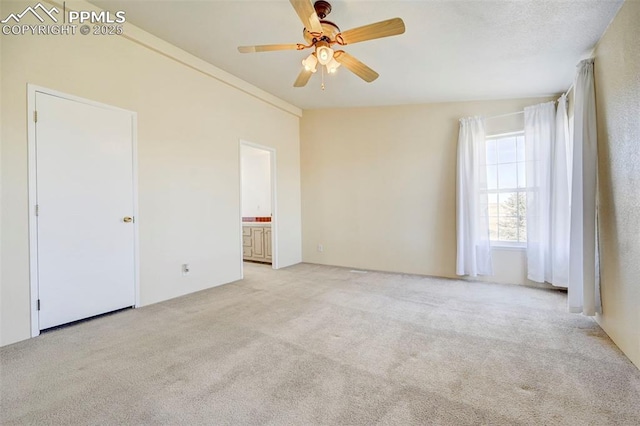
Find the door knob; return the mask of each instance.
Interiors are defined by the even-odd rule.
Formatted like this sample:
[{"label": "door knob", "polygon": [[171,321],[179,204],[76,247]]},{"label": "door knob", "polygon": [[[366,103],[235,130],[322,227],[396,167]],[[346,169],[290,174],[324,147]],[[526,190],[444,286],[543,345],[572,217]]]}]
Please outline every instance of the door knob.
[{"label": "door knob", "polygon": [[123,220],[125,223],[129,223],[133,221],[132,217],[127,217],[129,216],[125,217],[124,216]]}]

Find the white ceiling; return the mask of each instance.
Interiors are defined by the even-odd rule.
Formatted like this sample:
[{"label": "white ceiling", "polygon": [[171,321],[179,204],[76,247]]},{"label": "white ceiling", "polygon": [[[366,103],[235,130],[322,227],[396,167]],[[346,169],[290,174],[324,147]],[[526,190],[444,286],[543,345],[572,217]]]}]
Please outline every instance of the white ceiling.
[{"label": "white ceiling", "polygon": [[372,83],[365,83],[342,66],[335,75],[325,77],[326,91],[320,89],[320,72],[316,73],[305,88],[293,88],[293,84],[309,51],[288,51],[241,54],[236,50],[239,45],[303,42],[301,21],[287,0],[184,1],[96,0],[91,2],[106,10],[126,10],[127,21],[276,96],[304,109],[338,107],[373,106],[451,101],[531,97],[553,94],[566,90],[572,81],[577,62],[589,54],[622,4],[622,0],[556,0],[466,1],[448,0],[418,1],[389,0],[385,1],[331,0],[333,10],[327,18],[344,30],[395,17],[402,17],[406,26],[406,34],[345,46],[345,50],[378,72],[381,76]]}]

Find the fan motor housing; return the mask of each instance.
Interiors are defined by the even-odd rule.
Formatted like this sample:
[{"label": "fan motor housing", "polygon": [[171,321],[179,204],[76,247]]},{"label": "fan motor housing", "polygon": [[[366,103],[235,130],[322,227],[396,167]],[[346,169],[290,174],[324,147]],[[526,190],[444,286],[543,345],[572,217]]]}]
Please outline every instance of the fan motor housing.
[{"label": "fan motor housing", "polygon": [[[323,37],[327,37],[330,41],[334,41],[336,35],[341,32],[339,28],[335,23],[325,20],[321,20],[320,22],[323,29]],[[316,41],[320,40],[320,38],[314,37],[306,28],[303,31],[303,36],[306,41],[310,44],[314,43],[314,38],[316,38]]]}]

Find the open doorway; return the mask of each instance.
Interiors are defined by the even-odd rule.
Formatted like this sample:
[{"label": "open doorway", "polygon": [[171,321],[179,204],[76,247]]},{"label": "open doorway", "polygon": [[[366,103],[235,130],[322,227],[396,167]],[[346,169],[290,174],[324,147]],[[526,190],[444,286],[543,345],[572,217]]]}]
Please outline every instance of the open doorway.
[{"label": "open doorway", "polygon": [[240,153],[241,229],[242,265],[246,262],[255,262],[265,264],[271,264],[274,270],[278,268],[276,197],[276,182],[275,178],[276,162],[276,151],[272,148],[240,140]]}]

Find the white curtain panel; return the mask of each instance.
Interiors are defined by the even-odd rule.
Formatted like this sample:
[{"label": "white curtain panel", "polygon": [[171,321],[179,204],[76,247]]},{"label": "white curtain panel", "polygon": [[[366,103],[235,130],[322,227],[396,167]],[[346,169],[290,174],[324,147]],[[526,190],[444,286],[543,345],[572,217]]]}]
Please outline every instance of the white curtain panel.
[{"label": "white curtain panel", "polygon": [[597,312],[601,312],[601,308],[596,257],[596,207],[597,169],[597,136],[594,83],[593,72],[594,64],[593,59],[580,61],[574,85],[575,94],[573,148],[573,171],[571,183],[571,208],[570,241],[569,282],[568,290],[569,308],[571,312],[581,312],[592,317]]},{"label": "white curtain panel", "polygon": [[479,117],[461,118],[458,143],[457,174],[457,257],[456,274],[461,275],[478,276],[476,275],[492,275],[492,265],[488,221],[488,210],[485,130],[484,119]]},{"label": "white curtain panel", "polygon": [[554,101],[524,108],[525,130],[525,148],[527,195],[527,260],[528,266],[527,275],[530,280],[538,282],[551,281],[552,273],[551,246],[551,188],[552,150],[555,141],[556,127],[555,118],[556,114]]},{"label": "white curtain panel", "polygon": [[556,116],[555,143],[552,148],[551,181],[551,223],[550,236],[551,272],[550,284],[561,287],[568,288],[570,237],[570,201],[571,197],[570,184],[571,158],[571,140],[569,136],[569,125],[566,96],[562,95],[558,100]]}]

